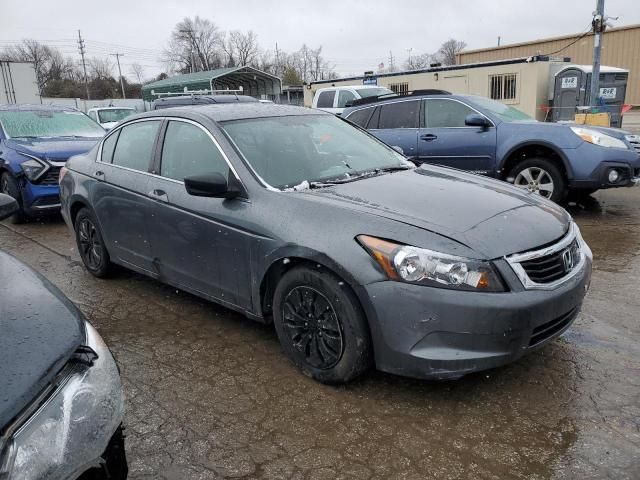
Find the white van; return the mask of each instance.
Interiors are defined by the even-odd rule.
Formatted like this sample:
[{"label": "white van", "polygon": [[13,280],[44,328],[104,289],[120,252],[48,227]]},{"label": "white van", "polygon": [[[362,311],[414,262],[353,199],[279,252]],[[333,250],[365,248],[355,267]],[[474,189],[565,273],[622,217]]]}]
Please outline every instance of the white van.
[{"label": "white van", "polygon": [[339,115],[344,111],[347,103],[357,99],[390,94],[393,96],[394,92],[386,88],[373,85],[356,85],[354,86],[348,86],[330,87],[319,89],[316,92],[313,99],[312,108],[316,108]]}]

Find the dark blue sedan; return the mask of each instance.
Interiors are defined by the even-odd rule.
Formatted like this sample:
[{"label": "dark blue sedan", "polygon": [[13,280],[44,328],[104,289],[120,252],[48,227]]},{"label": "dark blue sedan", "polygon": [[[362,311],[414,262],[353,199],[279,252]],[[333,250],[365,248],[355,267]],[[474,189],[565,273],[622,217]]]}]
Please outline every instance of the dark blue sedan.
[{"label": "dark blue sedan", "polygon": [[30,217],[42,214],[59,212],[60,208],[58,178],[60,169],[66,162],[69,157],[89,151],[106,132],[103,128],[80,111],[66,107],[38,105],[0,105],[0,192],[10,195],[18,201],[20,209],[12,218],[15,223],[19,223]]},{"label": "dark blue sedan", "polygon": [[368,101],[345,110],[343,117],[366,129],[388,145],[401,147],[405,155],[417,164],[430,163],[459,168],[509,181],[517,186],[542,195],[557,202],[563,201],[570,191],[590,193],[598,189],[636,185],[640,176],[640,138],[620,130],[582,125],[538,122],[513,107],[480,96],[440,94],[436,95],[406,95],[378,101]]}]

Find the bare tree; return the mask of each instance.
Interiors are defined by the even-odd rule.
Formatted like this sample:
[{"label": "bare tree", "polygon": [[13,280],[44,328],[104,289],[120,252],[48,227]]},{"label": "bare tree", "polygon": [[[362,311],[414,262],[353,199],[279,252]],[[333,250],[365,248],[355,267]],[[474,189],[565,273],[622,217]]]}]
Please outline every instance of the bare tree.
[{"label": "bare tree", "polygon": [[138,63],[135,63],[131,64],[130,69],[131,73],[136,77],[139,84],[143,84],[144,68]]},{"label": "bare tree", "polygon": [[438,57],[440,61],[443,65],[456,65],[456,55],[464,49],[468,45],[463,41],[459,41],[452,38],[442,44],[437,53]]},{"label": "bare tree", "polygon": [[108,79],[113,78],[113,64],[109,58],[109,57],[100,58],[96,57],[92,57],[88,62],[89,68],[89,73],[92,79]]},{"label": "bare tree", "polygon": [[228,48],[234,52],[237,60],[237,65],[251,65],[255,60],[259,52],[259,48],[257,42],[257,37],[254,32],[249,30],[246,34],[236,30],[229,33],[228,44]]},{"label": "bare tree", "polygon": [[217,26],[209,20],[197,16],[192,19],[188,17],[177,23],[173,30],[167,48],[163,51],[162,59],[169,69],[186,73],[219,68],[222,63],[221,41],[223,37]]}]

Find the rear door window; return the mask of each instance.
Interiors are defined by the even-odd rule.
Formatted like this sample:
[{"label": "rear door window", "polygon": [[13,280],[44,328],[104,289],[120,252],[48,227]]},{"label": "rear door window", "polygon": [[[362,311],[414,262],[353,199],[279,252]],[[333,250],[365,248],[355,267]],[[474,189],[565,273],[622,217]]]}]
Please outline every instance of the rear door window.
[{"label": "rear door window", "polygon": [[214,173],[219,173],[228,178],[229,167],[221,152],[208,135],[202,128],[189,123],[177,121],[170,121],[167,128],[162,149],[162,155],[160,172],[161,176],[181,181],[190,176]]},{"label": "rear door window", "polygon": [[317,108],[333,108],[334,99],[335,95],[335,90],[331,90],[329,91],[324,91],[319,94],[317,104]]},{"label": "rear door window", "polygon": [[152,121],[146,121],[129,124],[121,129],[113,156],[112,164],[144,172],[148,171],[152,156],[155,141],[159,128],[161,122],[157,120]]},{"label": "rear door window", "polygon": [[430,99],[425,101],[425,126],[428,128],[442,128],[465,127],[465,119],[467,115],[478,113],[466,105],[454,100],[438,99]]},{"label": "rear door window", "polygon": [[416,100],[414,101],[405,101],[392,103],[381,106],[380,116],[378,128],[383,129],[413,128],[417,128],[417,122],[420,102]]},{"label": "rear door window", "polygon": [[355,96],[351,91],[347,90],[343,90],[339,91],[337,108],[345,108],[347,103],[352,101],[355,100]]},{"label": "rear door window", "polygon": [[347,117],[348,120],[358,125],[363,128],[366,128],[367,122],[373,110],[372,108],[366,108],[364,109],[358,110],[354,112]]}]

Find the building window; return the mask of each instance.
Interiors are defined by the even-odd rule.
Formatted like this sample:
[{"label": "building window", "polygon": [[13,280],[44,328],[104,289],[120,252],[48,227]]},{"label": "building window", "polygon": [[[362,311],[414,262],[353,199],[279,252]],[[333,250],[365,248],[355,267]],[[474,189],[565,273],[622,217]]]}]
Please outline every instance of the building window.
[{"label": "building window", "polygon": [[517,74],[513,73],[506,74],[490,75],[489,78],[489,95],[491,99],[498,100],[515,100],[517,91]]},{"label": "building window", "polygon": [[405,95],[407,94],[409,90],[408,86],[408,82],[403,83],[391,84],[389,87],[393,92],[399,95]]}]

